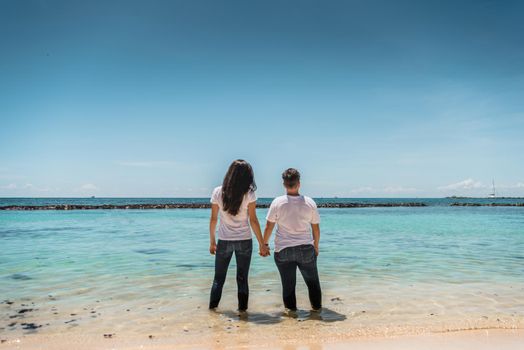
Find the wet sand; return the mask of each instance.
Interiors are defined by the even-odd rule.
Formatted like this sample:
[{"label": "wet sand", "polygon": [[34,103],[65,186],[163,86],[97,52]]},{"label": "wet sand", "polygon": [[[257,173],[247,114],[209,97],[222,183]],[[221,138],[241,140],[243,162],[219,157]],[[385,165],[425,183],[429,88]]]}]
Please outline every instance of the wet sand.
[{"label": "wet sand", "polygon": [[320,336],[309,340],[297,326],[296,332],[290,333],[287,339],[273,339],[272,335],[261,331],[259,336],[248,340],[241,337],[223,332],[219,334],[215,334],[209,339],[197,339],[181,335],[168,337],[130,336],[123,337],[118,335],[98,337],[90,335],[44,335],[26,336],[8,340],[0,344],[0,349],[24,349],[28,350],[41,349],[75,349],[79,350],[88,349],[123,349],[127,350],[142,349],[162,350],[166,349],[207,349],[211,350],[230,349],[258,349],[262,346],[269,350],[336,350],[349,348],[359,350],[392,349],[420,349],[433,350],[441,349],[460,350],[469,349],[482,350],[501,349],[510,350],[523,349],[524,339],[524,329],[507,330],[493,329],[439,333],[430,333],[417,335],[384,337],[362,337],[352,338],[351,334],[334,338]]}]

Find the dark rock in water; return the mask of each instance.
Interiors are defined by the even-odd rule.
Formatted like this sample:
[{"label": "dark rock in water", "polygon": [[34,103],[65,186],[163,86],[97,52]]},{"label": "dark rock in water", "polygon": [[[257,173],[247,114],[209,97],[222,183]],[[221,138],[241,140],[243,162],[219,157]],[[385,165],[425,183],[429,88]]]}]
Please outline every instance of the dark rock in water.
[{"label": "dark rock in water", "polygon": [[42,327],[42,325],[38,325],[34,323],[23,323],[20,325],[24,326],[22,328],[26,330],[34,330]]},{"label": "dark rock in water", "polygon": [[66,324],[71,323],[76,321],[76,319],[72,319],[68,321],[63,322]]},{"label": "dark rock in water", "polygon": [[152,248],[150,249],[143,249],[135,250],[135,252],[148,255],[161,254],[169,253],[170,252],[168,249]]},{"label": "dark rock in water", "polygon": [[177,267],[179,267],[191,269],[196,267],[196,265],[190,264],[178,264]]},{"label": "dark rock in water", "polygon": [[9,324],[8,323],[8,327],[14,327],[17,323],[18,322],[13,322]]},{"label": "dark rock in water", "polygon": [[13,279],[14,280],[31,280],[32,278],[26,275],[22,274],[20,274],[16,273],[9,276],[9,278]]},{"label": "dark rock in water", "polygon": [[486,206],[491,207],[508,207],[506,206],[513,207],[524,207],[524,203],[480,203],[464,202],[466,203],[460,202],[455,202],[450,204],[450,206],[454,206],[473,207],[482,207]]},{"label": "dark rock in water", "polygon": [[10,305],[14,304],[14,302],[9,300],[6,300],[2,303],[8,304],[6,305]]},{"label": "dark rock in water", "polygon": [[26,312],[31,312],[34,310],[32,309],[22,309],[18,311],[19,314],[28,313]]}]

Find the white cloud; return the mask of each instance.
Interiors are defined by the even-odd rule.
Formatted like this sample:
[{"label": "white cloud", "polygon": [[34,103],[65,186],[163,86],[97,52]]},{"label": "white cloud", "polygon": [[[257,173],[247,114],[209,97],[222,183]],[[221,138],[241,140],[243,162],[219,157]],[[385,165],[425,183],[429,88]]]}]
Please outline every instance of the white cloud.
[{"label": "white cloud", "polygon": [[372,187],[359,187],[361,188],[357,188],[350,191],[352,193],[358,194],[359,193],[374,193],[378,190]]},{"label": "white cloud", "polygon": [[520,182],[516,184],[516,187],[519,188],[524,188],[524,183]]},{"label": "white cloud", "polygon": [[384,193],[391,194],[412,193],[417,192],[420,190],[415,188],[410,187],[396,186],[389,186],[381,188],[378,188],[366,186],[367,187],[362,187],[351,190],[350,193],[355,194],[362,194],[366,193],[371,194],[377,194]]},{"label": "white cloud", "polygon": [[0,189],[13,190],[18,188],[16,184],[12,183],[4,186],[0,186]]},{"label": "white cloud", "polygon": [[170,161],[124,161],[120,162],[117,162],[118,165],[129,167],[136,167],[151,168],[164,167],[168,167],[172,166],[176,164],[176,162]]},{"label": "white cloud", "polygon": [[30,191],[41,192],[51,192],[52,190],[51,188],[47,187],[38,187],[30,183],[28,183],[21,187],[21,189],[32,190]]},{"label": "white cloud", "polygon": [[477,181],[471,178],[469,178],[462,181],[455,183],[443,186],[438,187],[439,190],[466,190],[475,189],[488,188],[479,181]]},{"label": "white cloud", "polygon": [[86,183],[73,190],[74,192],[87,193],[91,193],[99,191],[99,187],[91,183]]},{"label": "white cloud", "polygon": [[384,192],[389,193],[411,193],[419,191],[418,189],[409,187],[395,186],[391,186],[393,187],[385,187],[383,190]]}]

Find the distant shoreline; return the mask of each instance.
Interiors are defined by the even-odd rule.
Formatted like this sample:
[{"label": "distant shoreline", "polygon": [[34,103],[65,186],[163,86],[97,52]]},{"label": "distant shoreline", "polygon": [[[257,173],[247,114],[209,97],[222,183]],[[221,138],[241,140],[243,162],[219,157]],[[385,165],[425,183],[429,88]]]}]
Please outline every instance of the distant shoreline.
[{"label": "distant shoreline", "polygon": [[474,197],[456,196],[448,196],[450,197],[445,197],[445,199],[487,199],[491,200],[504,199],[524,199],[524,197]]}]

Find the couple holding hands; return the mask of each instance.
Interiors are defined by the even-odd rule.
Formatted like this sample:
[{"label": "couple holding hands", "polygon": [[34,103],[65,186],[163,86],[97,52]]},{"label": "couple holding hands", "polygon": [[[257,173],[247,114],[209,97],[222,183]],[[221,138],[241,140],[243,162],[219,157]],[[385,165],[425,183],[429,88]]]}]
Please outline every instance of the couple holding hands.
[{"label": "couple holding hands", "polygon": [[[252,229],[258,241],[260,255],[265,257],[270,255],[269,240],[276,224],[277,228],[274,243],[274,259],[281,277],[283,300],[286,309],[293,311],[297,310],[295,290],[297,266],[300,271],[308,288],[312,310],[321,311],[321,290],[317,267],[317,258],[319,251],[320,230],[319,225],[320,219],[316,204],[310,197],[300,195],[300,173],[295,169],[286,169],[282,175],[286,195],[275,198],[271,204],[266,217],[267,221],[263,236],[256,212],[256,186],[253,170],[250,164],[243,160],[235,160],[230,166],[224,178],[222,185],[214,189],[211,199],[210,238],[210,253],[215,255],[215,273],[211,291],[209,308],[214,310],[219,304],[229,264],[234,253],[237,265],[238,309],[242,312],[247,310],[249,295],[248,277],[252,253]],[[215,235],[218,223],[218,244]]]}]

